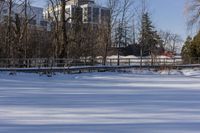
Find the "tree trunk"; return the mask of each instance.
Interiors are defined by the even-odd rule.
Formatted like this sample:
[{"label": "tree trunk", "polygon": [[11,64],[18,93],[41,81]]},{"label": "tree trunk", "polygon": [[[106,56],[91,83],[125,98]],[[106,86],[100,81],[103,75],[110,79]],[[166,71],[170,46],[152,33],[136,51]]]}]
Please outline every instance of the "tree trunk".
[{"label": "tree trunk", "polygon": [[140,51],[140,69],[142,69],[143,59],[143,48],[141,46]]},{"label": "tree trunk", "polygon": [[67,44],[67,40],[66,25],[66,14],[65,16],[66,11],[65,6],[66,8],[66,0],[61,0],[61,23],[62,27],[61,25],[62,30],[61,28],[62,34],[61,47],[60,58],[68,57]]}]

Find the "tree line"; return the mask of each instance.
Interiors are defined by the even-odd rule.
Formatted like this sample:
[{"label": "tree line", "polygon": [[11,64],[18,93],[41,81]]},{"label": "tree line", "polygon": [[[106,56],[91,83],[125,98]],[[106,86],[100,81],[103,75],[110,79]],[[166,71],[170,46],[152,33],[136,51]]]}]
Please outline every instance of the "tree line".
[{"label": "tree line", "polygon": [[[52,30],[46,30],[30,25],[37,15],[33,12],[31,15],[27,12],[32,10],[32,3],[28,0],[7,0],[1,3],[0,8],[0,58],[69,58],[78,59],[82,57],[89,57],[94,58],[100,55],[103,59],[103,63],[105,64],[107,55],[126,55],[130,50],[129,54],[133,55],[134,54],[140,56],[142,61],[143,56],[151,56],[153,58],[164,53],[164,51],[169,51],[175,54],[181,42],[181,38],[179,35],[164,31],[158,30],[154,25],[151,19],[151,14],[148,10],[147,3],[143,0],[139,6],[136,6],[136,0],[106,0],[106,7],[110,10],[108,15],[104,19],[106,20],[99,24],[83,24],[81,10],[78,6],[73,17],[67,17],[68,12],[65,6],[69,0],[47,0],[46,6],[51,8],[51,15],[47,19]],[[13,14],[14,7],[16,3],[20,6],[21,11],[17,14]],[[3,7],[8,6],[8,15],[3,18]],[[59,4],[61,9],[58,13],[56,9]]]}]

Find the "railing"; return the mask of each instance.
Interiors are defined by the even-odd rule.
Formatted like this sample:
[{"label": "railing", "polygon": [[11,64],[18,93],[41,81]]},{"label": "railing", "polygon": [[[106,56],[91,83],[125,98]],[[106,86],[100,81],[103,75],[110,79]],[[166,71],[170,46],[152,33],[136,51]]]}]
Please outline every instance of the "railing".
[{"label": "railing", "polygon": [[[72,59],[60,59],[36,58],[32,58],[30,59],[0,59],[0,68],[48,68],[46,67],[55,68],[71,67],[80,66],[104,66],[103,60],[102,58],[98,58],[92,59],[92,58]],[[182,60],[182,58],[157,58],[153,59],[149,58],[143,58],[142,61],[142,66],[173,66],[191,64],[200,64],[200,58],[191,58],[186,60]],[[119,66],[139,66],[141,65],[141,61],[140,58],[120,58],[119,60],[116,58],[107,58],[105,65],[106,66],[118,66],[118,62],[119,62]]]}]

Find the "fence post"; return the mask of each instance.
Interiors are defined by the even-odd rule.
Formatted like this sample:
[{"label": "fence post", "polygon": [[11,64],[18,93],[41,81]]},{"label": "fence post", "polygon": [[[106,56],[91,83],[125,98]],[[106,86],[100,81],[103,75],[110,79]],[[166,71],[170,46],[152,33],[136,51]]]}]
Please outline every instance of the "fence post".
[{"label": "fence post", "polygon": [[164,68],[166,68],[166,58],[164,58]]},{"label": "fence post", "polygon": [[174,58],[173,61],[174,66],[176,66],[176,58]]},{"label": "fence post", "polygon": [[189,64],[192,64],[192,58],[189,59]]},{"label": "fence post", "polygon": [[84,66],[88,65],[87,64],[87,60],[85,56],[84,61]]},{"label": "fence post", "polygon": [[[29,59],[25,59],[25,67],[28,68],[29,68]],[[23,62],[23,61],[22,60],[22,62]]]},{"label": "fence post", "polygon": [[200,57],[198,57],[198,64],[200,64]]},{"label": "fence post", "polygon": [[38,67],[40,70],[41,66],[41,59],[38,59],[37,57],[38,63]]}]

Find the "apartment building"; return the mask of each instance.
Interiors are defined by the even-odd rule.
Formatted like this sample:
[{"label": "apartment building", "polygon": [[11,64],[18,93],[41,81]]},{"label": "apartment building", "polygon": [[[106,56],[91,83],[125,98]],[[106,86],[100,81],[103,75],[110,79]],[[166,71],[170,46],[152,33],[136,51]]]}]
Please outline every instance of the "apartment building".
[{"label": "apartment building", "polygon": [[[45,20],[43,14],[43,8],[31,6],[28,6],[26,11],[27,13],[27,15],[30,20],[29,25],[30,27],[34,27],[42,29],[46,29],[47,31],[48,27],[48,21]],[[15,18],[17,14],[21,19],[25,18],[25,11],[23,6],[17,3],[13,3],[12,8],[12,18]],[[9,14],[9,3],[4,0],[0,0],[0,5],[1,9],[0,13],[1,15],[0,14],[1,19],[0,17],[0,22],[3,22]]]},{"label": "apartment building", "polygon": [[[110,19],[110,11],[108,8],[101,6],[97,4],[96,4],[94,0],[71,0],[66,3],[66,12],[67,10],[66,17],[69,18],[73,18],[77,11],[78,8],[79,12],[79,15],[81,15],[82,22],[85,23],[96,24],[100,24],[107,21],[108,22],[109,17]],[[60,16],[61,8],[58,4],[58,6],[54,7],[54,11],[53,11],[52,7],[47,8],[44,12],[44,15],[47,20],[50,17],[54,17],[53,15],[55,15],[55,13],[60,21]],[[74,21],[71,19],[69,19],[68,23],[72,23]],[[54,12],[54,14],[52,13]]]},{"label": "apartment building", "polygon": [[[96,4],[94,0],[69,0],[66,4],[66,18],[70,18],[72,19],[68,19],[68,23],[73,23],[73,19],[72,18],[78,14],[82,22],[86,24],[100,24],[104,22],[108,22],[108,20],[110,17],[110,10],[107,8]],[[30,18],[29,26],[31,27],[35,27],[47,30],[50,30],[50,24],[48,21],[50,17],[53,18],[55,13],[60,21],[61,13],[61,8],[58,4],[55,8],[49,7],[44,10],[42,10],[44,9],[39,7],[29,6],[26,11],[27,13],[28,18]],[[8,15],[9,11],[9,4],[4,0],[0,0],[0,22],[3,22]],[[25,17],[24,16],[24,7],[19,4],[15,3],[14,3],[12,7],[12,15],[13,19],[17,14],[21,18]]]}]

